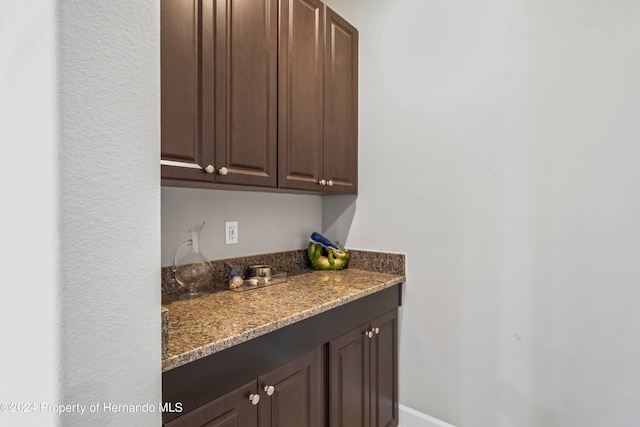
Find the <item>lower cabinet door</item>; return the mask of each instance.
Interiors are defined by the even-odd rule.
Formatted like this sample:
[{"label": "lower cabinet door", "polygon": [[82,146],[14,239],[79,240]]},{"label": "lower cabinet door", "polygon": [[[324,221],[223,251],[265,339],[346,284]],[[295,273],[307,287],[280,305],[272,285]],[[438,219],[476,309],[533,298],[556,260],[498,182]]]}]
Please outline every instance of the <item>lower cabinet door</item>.
[{"label": "lower cabinet door", "polygon": [[397,310],[394,309],[329,342],[329,418],[331,427],[392,427],[398,425],[398,413]]},{"label": "lower cabinet door", "polygon": [[165,424],[165,427],[199,427],[203,426],[212,427],[244,427],[257,425],[257,407],[252,403],[251,398],[257,396],[256,381],[254,380],[236,389],[225,394],[220,397],[197,408],[180,417],[173,420]]},{"label": "lower cabinet door", "polygon": [[318,348],[258,378],[258,385],[262,399],[258,405],[259,415],[259,426],[264,427],[320,427],[325,425],[324,396],[325,392],[324,381],[324,357],[323,346]]},{"label": "lower cabinet door", "polygon": [[370,427],[370,359],[369,355],[371,340],[368,336],[368,324],[365,324],[329,342],[329,413],[331,427]]},{"label": "lower cabinet door", "polygon": [[374,334],[371,340],[371,425],[379,427],[389,427],[398,425],[398,391],[397,330],[397,310],[393,310],[371,321],[371,327]]}]

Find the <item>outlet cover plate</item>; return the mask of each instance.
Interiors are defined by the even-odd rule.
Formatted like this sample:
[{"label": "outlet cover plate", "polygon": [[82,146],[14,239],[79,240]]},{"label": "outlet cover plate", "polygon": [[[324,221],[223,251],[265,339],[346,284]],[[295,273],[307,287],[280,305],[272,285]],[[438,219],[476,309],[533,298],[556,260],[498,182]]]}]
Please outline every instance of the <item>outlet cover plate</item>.
[{"label": "outlet cover plate", "polygon": [[237,244],[239,240],[238,239],[238,221],[225,221],[225,244]]}]

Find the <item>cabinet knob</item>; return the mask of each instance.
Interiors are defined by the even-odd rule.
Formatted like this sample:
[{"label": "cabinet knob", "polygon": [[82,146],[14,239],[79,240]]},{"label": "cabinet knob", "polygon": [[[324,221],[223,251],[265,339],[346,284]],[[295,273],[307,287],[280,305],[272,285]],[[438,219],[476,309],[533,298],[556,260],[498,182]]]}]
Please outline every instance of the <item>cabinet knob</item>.
[{"label": "cabinet knob", "polygon": [[215,169],[213,165],[209,165],[204,168],[205,172],[210,174],[214,172]]},{"label": "cabinet knob", "polygon": [[274,394],[275,390],[274,386],[266,385],[264,388],[264,390],[268,396],[272,396]]},{"label": "cabinet knob", "polygon": [[322,179],[318,181],[318,184],[323,185],[323,186],[326,185],[326,180]]},{"label": "cabinet knob", "polygon": [[375,334],[378,335],[380,331],[380,330],[377,326],[374,330]]},{"label": "cabinet knob", "polygon": [[330,179],[327,183],[327,185],[332,186],[333,186],[333,181],[331,180]]},{"label": "cabinet knob", "polygon": [[254,405],[254,406],[258,404],[260,400],[260,396],[257,394],[250,394],[249,397],[250,402]]},{"label": "cabinet knob", "polygon": [[221,167],[218,171],[219,174],[222,175],[226,175],[228,174],[228,170],[225,166]]},{"label": "cabinet knob", "polygon": [[365,336],[369,337],[367,338],[372,338],[373,334],[373,332],[371,331],[366,331],[365,334]]}]

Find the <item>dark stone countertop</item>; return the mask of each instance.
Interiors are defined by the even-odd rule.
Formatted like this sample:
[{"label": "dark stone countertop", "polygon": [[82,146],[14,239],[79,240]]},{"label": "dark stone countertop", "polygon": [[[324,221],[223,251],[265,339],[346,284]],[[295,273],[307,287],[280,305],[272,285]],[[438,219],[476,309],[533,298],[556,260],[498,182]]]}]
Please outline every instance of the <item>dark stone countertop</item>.
[{"label": "dark stone countertop", "polygon": [[[405,276],[396,271],[392,274],[351,268],[338,271],[308,271],[288,277],[287,282],[244,292],[224,291],[211,294],[198,299],[168,302],[162,305],[168,312],[167,355],[163,354],[162,367],[163,372],[170,370],[241,343],[382,290],[396,285],[405,281]],[[402,271],[404,271],[404,256],[402,256]]]}]

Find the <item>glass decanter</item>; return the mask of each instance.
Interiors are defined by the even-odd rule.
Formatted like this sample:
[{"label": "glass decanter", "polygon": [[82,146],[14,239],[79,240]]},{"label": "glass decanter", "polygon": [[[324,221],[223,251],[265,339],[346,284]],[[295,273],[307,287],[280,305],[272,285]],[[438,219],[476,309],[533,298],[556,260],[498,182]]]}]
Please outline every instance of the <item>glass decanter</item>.
[{"label": "glass decanter", "polygon": [[[209,283],[213,275],[213,268],[211,263],[202,253],[199,246],[199,235],[205,224],[204,222],[199,225],[192,228],[188,231],[189,235],[189,239],[182,243],[177,249],[174,256],[173,269],[174,275],[177,282],[189,291],[182,294],[179,299],[194,299],[209,294],[209,292],[198,291],[200,285]],[[185,253],[182,248],[188,248]],[[180,256],[181,251],[185,254]]]}]

